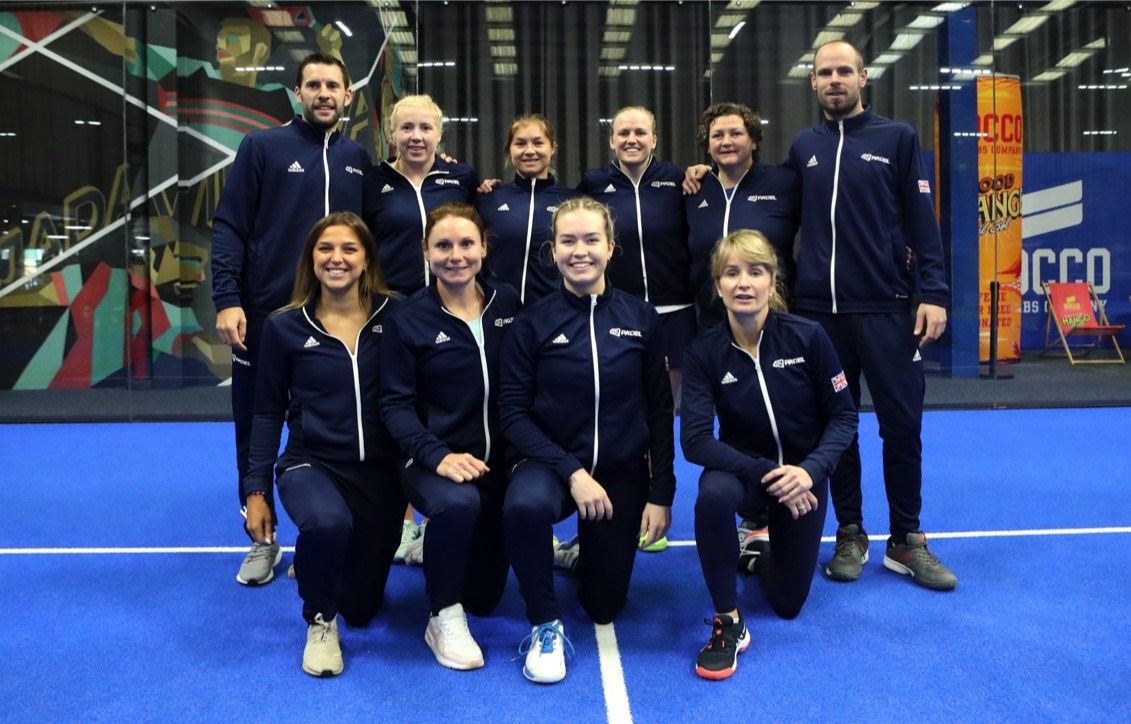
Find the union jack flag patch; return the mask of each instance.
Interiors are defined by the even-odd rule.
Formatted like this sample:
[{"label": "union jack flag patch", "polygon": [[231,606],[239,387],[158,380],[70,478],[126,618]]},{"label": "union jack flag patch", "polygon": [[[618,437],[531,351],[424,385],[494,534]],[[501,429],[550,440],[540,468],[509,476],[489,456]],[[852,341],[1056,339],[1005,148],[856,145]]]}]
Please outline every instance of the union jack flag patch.
[{"label": "union jack flag patch", "polygon": [[839,392],[843,390],[847,387],[847,380],[843,371],[831,379],[834,392]]},{"label": "union jack flag patch", "polygon": [[930,194],[930,189],[929,182],[921,178],[918,182],[918,189],[920,193],[926,194]]}]

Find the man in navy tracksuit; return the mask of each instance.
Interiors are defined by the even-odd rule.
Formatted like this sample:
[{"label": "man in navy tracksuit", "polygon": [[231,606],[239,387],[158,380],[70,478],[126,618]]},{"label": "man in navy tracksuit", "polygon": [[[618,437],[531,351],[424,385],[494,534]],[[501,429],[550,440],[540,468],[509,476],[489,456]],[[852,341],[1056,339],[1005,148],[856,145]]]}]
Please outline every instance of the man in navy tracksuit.
[{"label": "man in navy tracksuit", "polygon": [[[818,48],[811,78],[825,121],[797,135],[787,161],[802,177],[802,232],[795,297],[797,311],[823,324],[843,364],[852,396],[859,406],[861,373],[867,376],[883,441],[883,466],[890,516],[890,533],[883,565],[931,589],[948,590],[957,586],[957,579],[928,549],[920,525],[922,470],[921,429],[924,383],[919,347],[944,333],[949,296],[941,241],[915,131],[909,125],[877,116],[861,102],[860,92],[867,80],[862,57],[851,44],[838,40]],[[831,478],[831,492],[839,524],[836,551],[825,572],[834,580],[855,581],[868,557],[868,538],[862,526],[861,468],[858,441],[855,437]],[[916,271],[922,300],[912,318]]]},{"label": "man in navy tracksuit", "polygon": [[427,216],[430,211],[446,202],[472,203],[479,182],[476,171],[467,164],[448,162],[438,155],[419,189],[388,160],[370,168],[365,177],[363,197],[364,219],[376,239],[382,271],[389,289],[409,296],[426,285],[426,267],[421,250]]},{"label": "man in navy tracksuit", "polygon": [[577,195],[573,189],[558,184],[555,176],[551,173],[545,178],[526,178],[516,172],[513,182],[499,186],[490,193],[479,196],[476,201],[476,208],[488,226],[492,240],[492,253],[489,259],[489,266],[495,277],[518,290],[522,303],[528,305],[555,290],[559,283],[559,276],[544,246],[550,235],[551,214],[562,202]]},{"label": "man in navy tracksuit", "polygon": [[[281,127],[252,133],[241,143],[213,219],[212,246],[213,300],[217,309],[216,326],[220,340],[233,347],[232,398],[239,480],[246,476],[260,333],[268,314],[290,301],[295,275],[295,267],[306,235],[314,223],[332,211],[360,211],[363,173],[370,163],[366,149],[337,132],[338,123],[351,98],[349,73],[339,59],[314,53],[303,60],[297,74],[295,96],[303,112]],[[254,544],[236,579],[250,586],[270,581],[281,555],[276,541],[266,545]],[[273,499],[268,488],[267,501],[273,511]],[[241,505],[246,501],[238,487]]]}]

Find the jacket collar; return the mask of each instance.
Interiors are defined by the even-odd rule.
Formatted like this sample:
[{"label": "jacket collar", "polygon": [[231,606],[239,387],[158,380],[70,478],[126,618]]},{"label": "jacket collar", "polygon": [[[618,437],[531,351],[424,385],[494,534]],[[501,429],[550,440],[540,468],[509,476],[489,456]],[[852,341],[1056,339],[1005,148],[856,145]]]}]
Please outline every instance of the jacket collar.
[{"label": "jacket collar", "polygon": [[[307,139],[322,145],[326,138],[327,134],[311,125],[300,115],[296,114],[290,124],[300,135]],[[329,134],[329,145],[336,143],[341,134],[337,129]]]},{"label": "jacket collar", "polygon": [[550,173],[546,179],[532,178],[528,179],[516,173],[514,177],[514,182],[517,187],[527,190],[533,188],[543,188],[555,185],[557,180],[554,174]]},{"label": "jacket collar", "polygon": [[[851,132],[873,121],[876,117],[870,105],[864,107],[863,111],[855,116],[843,120],[844,128],[845,132]],[[825,119],[822,124],[830,131],[835,133],[839,133],[840,121],[830,120]]]},{"label": "jacket collar", "polygon": [[[723,322],[717,326],[722,328],[720,333],[728,344],[738,346],[732,330],[730,326],[729,319],[724,310]],[[764,336],[767,332],[771,332],[776,326],[778,322],[777,317],[778,313],[771,309],[768,314],[760,334]]]},{"label": "jacket collar", "polygon": [[[495,283],[488,279],[485,272],[482,270],[475,278],[475,282],[484,294],[484,309],[488,308],[497,291],[497,287]],[[430,277],[426,290],[427,295],[438,307],[443,308],[443,302],[439,294],[435,277]]]},{"label": "jacket collar", "polygon": [[[644,169],[644,170],[641,174],[641,183],[648,175],[656,166],[657,159],[654,153],[649,156]],[[631,182],[631,178],[628,173],[622,168],[618,159],[614,159],[611,163],[611,167]]]},{"label": "jacket collar", "polygon": [[[570,305],[579,309],[588,309],[590,305],[589,295],[579,297],[575,294],[567,289],[563,280],[559,284],[558,292],[565,301]],[[600,307],[605,305],[611,297],[613,292],[613,287],[611,282],[606,274],[605,281],[605,291],[597,296],[597,306]]]}]

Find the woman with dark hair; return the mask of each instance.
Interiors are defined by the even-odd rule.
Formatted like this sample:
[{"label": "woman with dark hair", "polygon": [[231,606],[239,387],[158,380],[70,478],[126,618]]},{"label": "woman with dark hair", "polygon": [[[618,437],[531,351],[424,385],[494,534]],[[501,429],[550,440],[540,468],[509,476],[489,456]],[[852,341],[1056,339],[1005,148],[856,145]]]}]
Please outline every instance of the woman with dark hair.
[{"label": "woman with dark hair", "polygon": [[557,274],[550,262],[543,257],[545,244],[550,235],[550,222],[553,211],[559,204],[575,195],[573,189],[558,185],[551,164],[557,148],[554,132],[548,120],[540,114],[526,114],[512,120],[505,147],[506,160],[515,170],[514,180],[478,197],[475,205],[485,221],[494,240],[490,268],[497,278],[515,288],[524,304],[530,304],[554,290],[557,285]]},{"label": "woman with dark hair", "polygon": [[698,307],[700,333],[722,321],[726,315],[715,296],[710,271],[710,254],[717,240],[739,229],[758,230],[769,239],[785,267],[785,290],[789,290],[794,276],[793,244],[800,220],[800,188],[797,174],[788,168],[766,164],[759,160],[762,137],[761,117],[744,105],[735,103],[719,103],[708,107],[701,116],[696,139],[712,159],[711,167],[693,167],[688,174],[695,175],[697,169],[709,169],[697,193],[686,197],[684,202],[690,231],[688,243],[691,256],[691,283]]},{"label": "woman with dark hair", "polygon": [[[695,340],[687,350],[681,418],[681,444],[687,462],[703,466],[695,512],[696,545],[708,590],[715,608],[710,641],[697,656],[696,673],[707,679],[723,679],[735,672],[738,654],[749,645],[750,637],[737,604],[735,569],[740,554],[732,523],[737,510],[756,506],[769,508],[769,548],[755,559],[753,569],[774,612],[786,619],[796,617],[811,588],[824,521],[829,475],[856,432],[857,414],[833,346],[819,324],[785,312],[777,255],[764,234],[742,229],[718,241],[710,258],[716,291],[726,310],[726,320]],[[714,432],[716,413],[719,425],[718,439]]]},{"label": "woman with dark hair", "polygon": [[520,305],[513,289],[481,275],[487,251],[483,221],[470,205],[446,202],[429,213],[423,249],[432,282],[402,303],[386,324],[382,358],[381,408],[383,419],[403,452],[400,481],[411,504],[429,519],[423,540],[425,587],[432,607],[424,638],[440,665],[461,670],[483,667],[483,654],[469,631],[466,613],[488,615],[502,599],[508,568],[503,542],[501,512],[506,486],[503,456],[504,446],[497,413],[500,347]]},{"label": "woman with dark hair", "polygon": [[[308,235],[297,268],[292,301],[266,320],[263,332],[251,440],[249,474],[243,479],[248,532],[258,544],[273,538],[271,513],[263,498],[274,480],[286,511],[299,530],[293,562],[308,632],[302,667],[313,676],[333,676],[343,671],[337,620],[339,611],[350,626],[367,626],[383,603],[385,585],[400,533],[405,501],[396,482],[395,445],[380,420],[378,402],[383,321],[393,303],[382,277],[374,241],[365,224],[353,213],[338,211],[317,222]],[[282,454],[278,454],[282,429],[292,404],[302,412]]]},{"label": "woman with dark hair", "polygon": [[607,208],[587,196],[561,203],[553,218],[553,257],[563,280],[558,289],[521,313],[509,333],[503,355],[499,412],[503,430],[516,453],[503,511],[507,549],[532,628],[519,650],[526,655],[523,673],[531,682],[554,683],[565,677],[565,653],[572,648],[565,635],[553,583],[552,525],[577,511],[581,552],[578,563],[580,604],[596,623],[610,623],[624,607],[638,544],[644,548],[667,534],[675,488],[672,397],[664,362],[664,341],[658,312],[643,300],[612,288],[605,273],[614,248],[613,226]]}]

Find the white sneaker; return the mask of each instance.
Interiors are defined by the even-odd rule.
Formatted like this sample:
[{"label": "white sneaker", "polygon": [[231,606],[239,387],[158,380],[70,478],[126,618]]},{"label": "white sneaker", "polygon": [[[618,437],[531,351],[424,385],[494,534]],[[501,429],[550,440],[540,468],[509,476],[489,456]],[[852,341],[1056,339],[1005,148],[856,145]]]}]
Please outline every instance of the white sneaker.
[{"label": "white sneaker", "polygon": [[559,618],[553,621],[533,626],[530,635],[520,643],[519,654],[526,653],[526,658],[523,673],[528,680],[538,683],[555,683],[561,681],[566,675],[566,656],[572,657],[574,653],[572,645],[564,633],[563,625]]},{"label": "white sneaker", "polygon": [[462,670],[476,669],[484,666],[484,659],[480,648],[473,638],[468,627],[466,614],[461,604],[456,603],[439,611],[437,615],[430,616],[425,634],[425,641],[440,664],[451,669]]},{"label": "white sneaker", "polygon": [[340,646],[340,642],[336,615],[328,624],[319,612],[308,628],[307,642],[304,650],[302,667],[305,672],[314,676],[323,677],[335,676],[341,673],[344,667]]},{"label": "white sneaker", "polygon": [[419,535],[419,530],[414,520],[404,519],[402,526],[402,532],[399,545],[394,555],[394,562],[399,563],[404,563],[406,552]]},{"label": "white sneaker", "polygon": [[419,526],[418,537],[407,547],[404,557],[404,564],[410,566],[422,566],[424,559],[424,538],[427,525],[427,520]]}]

